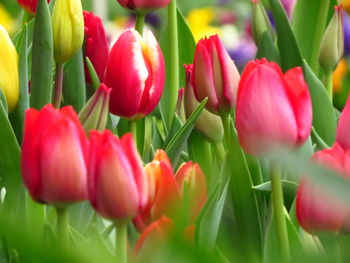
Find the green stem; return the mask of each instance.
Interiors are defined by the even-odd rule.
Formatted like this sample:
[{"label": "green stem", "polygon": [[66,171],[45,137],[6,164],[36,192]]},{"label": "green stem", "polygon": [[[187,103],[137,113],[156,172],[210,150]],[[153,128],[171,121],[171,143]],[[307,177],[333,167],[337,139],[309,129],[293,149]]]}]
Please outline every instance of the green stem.
[{"label": "green stem", "polygon": [[135,28],[139,33],[142,37],[143,33],[145,18],[145,14],[141,12],[137,12],[136,15],[136,21]]},{"label": "green stem", "polygon": [[222,114],[221,116],[224,129],[224,145],[227,150],[229,146],[231,141],[231,137],[230,124],[230,115],[228,114]]},{"label": "green stem", "polygon": [[215,154],[218,158],[219,162],[222,163],[226,155],[226,152],[224,147],[223,146],[222,142],[212,142],[211,144],[214,150]]},{"label": "green stem", "polygon": [[278,242],[281,253],[284,260],[283,262],[288,262],[290,258],[289,243],[286,223],[284,213],[284,209],[283,192],[281,180],[281,173],[279,167],[275,166],[272,162],[270,162],[271,168],[271,177],[272,197],[274,216],[276,225],[277,237]]},{"label": "green stem", "polygon": [[136,145],[137,143],[137,122],[133,120],[130,120],[129,123],[129,132],[132,133],[135,143]]},{"label": "green stem", "polygon": [[312,48],[311,59],[311,67],[315,73],[318,73],[319,69],[319,54],[320,50],[321,42],[325,29],[327,23],[327,19],[329,8],[331,1],[329,0],[324,0],[320,1],[320,7],[318,15],[318,19],[316,25],[316,30],[314,35],[313,50]]},{"label": "green stem", "polygon": [[116,250],[117,262],[120,263],[127,263],[127,223],[123,223],[121,224],[116,224],[117,229],[116,234]]},{"label": "green stem", "polygon": [[68,226],[68,219],[67,208],[60,208],[56,207],[57,217],[57,231],[58,237],[62,246],[69,247],[68,241],[69,243]]},{"label": "green stem", "polygon": [[59,63],[57,63],[56,65],[56,69],[55,84],[54,89],[53,106],[58,109],[60,108],[60,106],[62,97],[63,81],[64,69],[64,65]]},{"label": "green stem", "polygon": [[329,95],[330,101],[333,102],[333,74],[331,71],[330,73],[326,73],[325,76],[324,84]]}]

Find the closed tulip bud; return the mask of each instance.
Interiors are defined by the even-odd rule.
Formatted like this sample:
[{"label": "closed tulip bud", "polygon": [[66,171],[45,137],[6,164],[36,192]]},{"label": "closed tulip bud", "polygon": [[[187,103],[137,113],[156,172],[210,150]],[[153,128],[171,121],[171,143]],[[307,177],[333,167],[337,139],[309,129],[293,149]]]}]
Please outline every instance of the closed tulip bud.
[{"label": "closed tulip bud", "polygon": [[138,153],[131,134],[127,134],[119,139],[108,130],[105,130],[103,134],[96,131],[90,132],[90,140],[91,144],[90,149],[88,176],[89,199],[96,211],[104,217],[114,221],[123,222],[134,219],[144,206],[147,200],[147,187],[141,159]]},{"label": "closed tulip bud", "polygon": [[6,30],[0,25],[0,58],[1,56],[0,63],[0,88],[6,98],[9,110],[10,112],[14,109],[17,104],[19,95],[18,56],[17,52]]},{"label": "closed tulip bud", "polygon": [[167,6],[170,2],[170,0],[118,0],[119,4],[125,8],[132,10],[140,11],[143,12],[147,12],[151,10],[158,9]]},{"label": "closed tulip bud", "polygon": [[101,84],[99,88],[84,107],[79,114],[79,118],[86,132],[93,130],[103,131],[106,127],[109,110],[110,89],[103,84]]},{"label": "closed tulip bud", "polygon": [[[23,8],[29,13],[32,15],[34,15],[36,12],[37,7],[39,0],[18,0],[18,2],[21,6]],[[47,0],[48,4],[50,1],[51,0]]]},{"label": "closed tulip bud", "polygon": [[181,166],[178,170],[176,174],[176,180],[180,188],[180,191],[183,197],[184,202],[183,203],[184,208],[189,209],[184,213],[189,216],[189,222],[193,223],[199,214],[204,205],[206,201],[208,196],[206,179],[204,174],[199,165],[190,161]]},{"label": "closed tulip bud", "polygon": [[303,77],[302,69],[298,67],[290,70],[284,74],[276,63],[263,59],[250,62],[244,70],[239,86],[236,110],[236,126],[239,140],[243,149],[250,154],[257,155],[267,153],[280,147],[294,148],[302,145],[309,136],[312,124],[312,106],[309,91],[306,83]]},{"label": "closed tulip bud", "polygon": [[261,1],[262,0],[251,0],[252,4],[252,34],[254,41],[257,46],[259,46],[261,40],[265,32],[267,32],[270,36],[272,40],[273,38],[273,32],[271,23],[264,7]]},{"label": "closed tulip bud", "polygon": [[[104,82],[104,76],[108,58],[109,52],[109,46],[105,30],[102,22],[100,17],[96,16],[91,12],[83,12],[84,17],[85,35],[85,47],[84,51],[85,57],[89,58],[101,82]],[[85,71],[87,82],[91,83],[90,75],[85,64]]]},{"label": "closed tulip bud", "polygon": [[[222,121],[220,117],[210,112],[206,109],[203,109],[202,113],[197,120],[195,124],[196,129],[205,137],[210,140],[218,142],[222,141],[224,132]],[[184,98],[185,106],[185,110],[186,116],[188,119],[191,115],[197,108],[201,104],[197,100],[194,92],[193,87],[190,81],[192,74],[193,69],[193,65],[185,65],[186,71],[186,77],[187,81]]]},{"label": "closed tulip bud", "polygon": [[72,58],[76,53],[82,46],[84,38],[84,21],[82,7],[80,0],[56,0],[53,8],[52,19],[53,32],[54,48],[54,58],[57,63],[62,64]]},{"label": "closed tulip bud", "polygon": [[[180,200],[180,193],[179,188],[174,175],[168,162],[165,157],[165,161],[157,161],[160,159],[155,159],[150,163],[145,166],[145,170],[147,179],[148,191],[148,201],[144,208],[138,216],[134,219],[134,224],[138,231],[141,232],[150,224],[164,215],[172,217],[177,210]],[[158,151],[158,156],[163,156],[162,159],[164,158],[166,152]]]},{"label": "closed tulip bud", "polygon": [[327,73],[332,73],[335,69],[339,63],[343,55],[344,51],[344,37],[342,16],[342,12],[341,6],[335,6],[334,14],[323,36],[321,44],[320,55],[319,59],[322,69]]},{"label": "closed tulip bud", "polygon": [[165,76],[165,69],[163,56],[160,48],[156,40],[151,31],[145,31],[143,37],[135,30],[131,29],[126,31],[122,34],[114,45],[112,49],[108,60],[105,78],[106,85],[112,89],[110,103],[110,109],[111,113],[130,119],[139,119],[152,112],[157,105],[161,97],[163,91]]},{"label": "closed tulip bud", "polygon": [[239,73],[234,63],[225,49],[224,45],[217,35],[215,35],[208,38],[205,38],[199,41],[196,47],[193,69],[192,80],[191,82],[195,92],[196,97],[199,101],[203,101],[208,96],[208,101],[205,107],[212,112],[218,114],[228,113],[235,106],[236,94],[240,77]]},{"label": "closed tulip bud", "polygon": [[47,105],[39,112],[34,109],[27,110],[25,120],[24,136],[22,148],[21,159],[22,175],[26,186],[33,199],[39,202],[53,204],[57,206],[63,206],[69,203],[85,200],[87,199],[87,169],[86,165],[88,152],[88,141],[83,129],[79,122],[78,118],[72,107],[65,107],[60,110],[55,110],[52,105]]}]

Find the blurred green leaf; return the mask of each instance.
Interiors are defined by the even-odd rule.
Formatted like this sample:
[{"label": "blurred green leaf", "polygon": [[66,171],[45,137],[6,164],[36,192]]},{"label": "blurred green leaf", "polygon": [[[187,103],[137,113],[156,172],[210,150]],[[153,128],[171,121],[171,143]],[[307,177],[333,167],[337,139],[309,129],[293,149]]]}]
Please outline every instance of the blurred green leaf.
[{"label": "blurred green leaf", "polygon": [[276,48],[274,43],[271,38],[267,31],[265,32],[259,44],[258,50],[256,56],[257,59],[259,59],[265,58],[269,61],[273,61],[279,64],[280,64],[280,56]]},{"label": "blurred green leaf", "polygon": [[98,76],[96,72],[92,63],[88,57],[85,58],[88,71],[90,75],[92,87],[96,90],[98,89],[100,85],[100,81]]}]

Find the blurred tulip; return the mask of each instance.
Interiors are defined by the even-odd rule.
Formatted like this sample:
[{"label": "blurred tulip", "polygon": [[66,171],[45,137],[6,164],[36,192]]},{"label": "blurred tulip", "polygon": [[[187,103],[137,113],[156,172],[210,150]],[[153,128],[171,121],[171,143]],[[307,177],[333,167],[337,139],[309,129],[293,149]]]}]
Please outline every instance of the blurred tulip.
[{"label": "blurred tulip", "polygon": [[1,59],[0,60],[0,88],[6,98],[9,109],[9,112],[13,110],[17,104],[19,95],[18,56],[17,52],[6,30],[0,25],[0,55]]},{"label": "blurred tulip", "polygon": [[79,122],[78,117],[71,106],[65,107],[59,111],[54,109],[52,105],[47,105],[39,112],[34,109],[28,109],[26,113],[24,133],[24,138],[22,148],[21,160],[22,174],[25,184],[34,200],[59,206],[87,199],[87,169],[86,165],[88,152],[88,141],[83,129]]},{"label": "blurred tulip", "polygon": [[166,157],[166,153],[161,150],[159,150],[155,160],[145,166],[145,170],[148,184],[148,201],[145,207],[135,219],[134,224],[138,231],[141,232],[150,224],[164,215],[167,216],[172,217],[177,210],[176,210],[179,206],[181,198],[180,195],[180,191],[174,175]]},{"label": "blurred tulip", "polygon": [[163,56],[160,48],[156,40],[151,31],[145,31],[142,38],[136,30],[131,29],[124,32],[119,38],[111,50],[107,65],[105,80],[108,87],[112,88],[110,103],[110,111],[114,114],[130,119],[139,119],[152,112],[157,105],[162,95],[165,77],[165,69]]},{"label": "blurred tulip", "polygon": [[345,151],[350,150],[350,139],[349,135],[350,125],[350,97],[348,97],[347,103],[340,116],[338,123],[336,138],[336,140],[339,144]]},{"label": "blurred tulip", "polygon": [[342,0],[341,3],[342,8],[348,13],[350,14],[350,0]]},{"label": "blurred tulip", "polygon": [[236,111],[236,127],[240,143],[244,150],[250,154],[255,155],[259,155],[267,153],[277,147],[289,147],[293,148],[302,145],[309,136],[312,124],[312,107],[308,87],[303,77],[302,68],[294,68],[283,74],[279,66],[275,63],[263,59],[250,62],[247,66],[243,73],[239,86]]},{"label": "blurred tulip", "polygon": [[[214,141],[220,142],[223,138],[224,132],[222,121],[220,117],[212,113],[205,109],[204,108],[200,116],[197,120],[195,125],[196,129],[208,139]],[[193,69],[193,65],[186,65],[186,83],[187,81],[184,98],[185,102],[185,107],[186,117],[189,118],[191,114],[195,111],[200,104],[197,100],[194,92],[193,87],[191,84],[191,78]]]},{"label": "blurred tulip", "polygon": [[208,196],[206,179],[204,174],[199,165],[190,161],[183,164],[178,170],[175,177],[180,189],[183,199],[184,208],[189,210],[184,212],[189,218],[189,222],[193,223],[199,214],[204,205],[206,201]]},{"label": "blurred tulip", "polygon": [[144,206],[147,200],[147,187],[141,159],[138,153],[131,134],[127,134],[119,139],[107,129],[103,134],[93,130],[90,134],[91,147],[90,150],[88,176],[89,199],[96,211],[104,217],[114,221],[125,221],[134,219]]},{"label": "blurred tulip", "polygon": [[[39,0],[18,0],[18,2],[21,6],[23,8],[29,13],[32,15],[34,15],[36,12],[37,7],[38,3]],[[50,3],[50,0],[47,0],[48,3]]]},{"label": "blurred tulip", "polygon": [[54,46],[54,58],[57,63],[62,64],[72,58],[75,54],[82,46],[84,38],[84,21],[81,0],[56,0],[53,8],[52,17],[53,34]]},{"label": "blurred tulip", "polygon": [[274,39],[273,34],[272,26],[266,11],[261,1],[262,0],[251,0],[252,6],[252,32],[253,38],[256,44],[256,46],[259,46],[261,40],[265,32],[267,32],[270,36],[272,40]]},{"label": "blurred tulip", "polygon": [[[84,51],[85,57],[89,58],[89,59],[93,65],[96,72],[101,82],[104,82],[104,76],[108,58],[109,52],[109,46],[105,30],[102,22],[100,17],[96,16],[91,12],[83,12],[84,17],[85,35],[85,47]],[[91,84],[91,79],[85,63],[85,71],[87,82]]]},{"label": "blurred tulip", "polygon": [[335,6],[334,14],[332,19],[329,24],[323,36],[321,44],[319,61],[324,72],[328,74],[333,72],[339,63],[343,55],[344,51],[344,35],[342,15],[342,11],[341,6]]},{"label": "blurred tulip", "polygon": [[217,114],[221,114],[229,112],[235,104],[237,88],[240,77],[235,65],[226,51],[222,42],[217,35],[215,35],[208,38],[205,38],[199,41],[196,48],[193,69],[192,80],[191,82],[195,92],[196,98],[201,101],[208,97],[208,102],[206,106],[207,109]]},{"label": "blurred tulip", "polygon": [[109,110],[110,89],[103,84],[101,84],[99,88],[86,104],[79,114],[79,118],[84,128],[87,133],[91,130],[95,130],[102,131],[105,129],[107,122]]},{"label": "blurred tulip", "polygon": [[125,8],[132,10],[136,10],[144,12],[147,11],[155,9],[158,9],[167,6],[170,2],[170,0],[118,0],[119,4]]}]

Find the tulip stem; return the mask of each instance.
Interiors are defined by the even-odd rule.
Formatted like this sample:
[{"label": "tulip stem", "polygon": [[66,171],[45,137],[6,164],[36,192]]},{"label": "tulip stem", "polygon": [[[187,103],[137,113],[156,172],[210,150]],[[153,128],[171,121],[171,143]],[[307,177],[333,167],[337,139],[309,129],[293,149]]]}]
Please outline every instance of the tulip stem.
[{"label": "tulip stem", "polygon": [[222,114],[221,116],[224,129],[224,145],[227,150],[230,144],[231,133],[230,130],[230,115],[228,114]]},{"label": "tulip stem", "polygon": [[326,73],[325,75],[325,79],[324,84],[326,88],[329,95],[330,101],[333,102],[333,74],[332,72],[330,73]]},{"label": "tulip stem", "polygon": [[129,121],[129,132],[132,133],[133,137],[134,140],[136,145],[137,145],[137,122],[133,120]]},{"label": "tulip stem", "polygon": [[220,163],[222,163],[224,161],[226,154],[225,148],[223,146],[222,142],[215,142],[211,143],[214,150],[215,154],[218,158]]},{"label": "tulip stem", "polygon": [[127,263],[127,223],[122,223],[120,224],[116,224],[117,231],[116,232],[116,250],[117,262],[120,263]]},{"label": "tulip stem", "polygon": [[141,12],[137,12],[136,15],[136,19],[135,28],[139,33],[142,37],[143,33],[145,18],[145,14]]},{"label": "tulip stem", "polygon": [[60,106],[62,97],[63,79],[64,69],[64,65],[60,63],[57,63],[56,65],[56,69],[55,84],[54,89],[53,106],[58,109],[60,108]]},{"label": "tulip stem", "polygon": [[60,208],[56,207],[57,217],[57,231],[58,237],[62,246],[65,247],[69,247],[68,241],[69,243],[68,228],[68,219],[67,208]]},{"label": "tulip stem", "polygon": [[284,212],[284,208],[283,191],[281,180],[281,172],[278,166],[270,162],[271,174],[272,199],[273,205],[274,217],[276,226],[277,238],[281,253],[284,260],[283,262],[288,262],[290,258],[289,245],[288,235],[287,230]]}]

